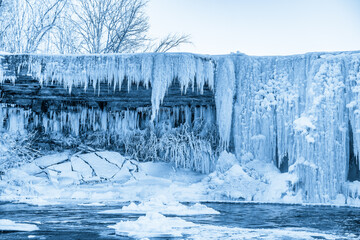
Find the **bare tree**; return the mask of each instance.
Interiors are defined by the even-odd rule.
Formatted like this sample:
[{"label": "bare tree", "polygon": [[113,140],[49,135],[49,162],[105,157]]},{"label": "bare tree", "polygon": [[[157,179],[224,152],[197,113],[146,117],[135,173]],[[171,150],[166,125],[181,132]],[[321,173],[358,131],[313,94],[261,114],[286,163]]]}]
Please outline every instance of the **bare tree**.
[{"label": "bare tree", "polygon": [[0,0],[0,50],[12,52],[55,52],[64,54],[67,53],[126,53],[150,51],[159,52],[165,52],[182,44],[189,42],[189,36],[185,35],[169,34],[158,43],[148,37],[149,22],[144,10],[148,0]]},{"label": "bare tree", "polygon": [[181,45],[181,44],[190,43],[191,43],[189,35],[170,34],[167,35],[167,36],[160,40],[160,41],[156,46],[156,44],[152,47],[150,48],[154,48],[150,51],[155,52],[166,52]]},{"label": "bare tree", "polygon": [[0,15],[0,28],[3,44],[3,50],[11,52],[33,52],[37,51],[45,36],[54,28],[62,10],[66,4],[66,0],[2,0],[2,4],[4,5],[6,14]]},{"label": "bare tree", "polygon": [[88,53],[133,52],[140,48],[147,39],[146,34],[149,27],[147,18],[144,12],[144,9],[146,2],[142,0],[88,0],[82,1],[78,0],[74,0],[72,5],[74,14],[70,18],[77,32],[81,39],[81,46],[83,47],[83,51]]},{"label": "bare tree", "polygon": [[10,23],[9,18],[10,18],[9,14],[7,10],[6,3],[5,4],[3,0],[1,0],[0,5],[0,50],[6,50],[5,48],[6,40],[5,42],[5,37],[6,33],[10,26]]},{"label": "bare tree", "polygon": [[56,25],[52,30],[51,33],[50,43],[53,47],[53,51],[61,54],[72,53],[81,53],[82,47],[81,37],[78,35],[77,30],[72,21],[70,17],[68,17],[72,15],[72,7],[71,3],[65,6],[58,21]]},{"label": "bare tree", "polygon": [[[145,8],[148,0],[72,0],[70,12],[66,12],[65,21],[63,32],[70,28],[73,29],[68,33],[76,33],[77,36],[73,36],[69,39],[59,38],[59,41],[66,40],[67,42],[57,43],[58,46],[62,45],[66,45],[71,54],[79,51],[85,53],[126,53],[151,51],[160,52],[165,52],[184,43],[190,43],[188,35],[169,34],[158,43],[154,43],[154,40],[150,39],[147,34],[149,27],[148,18],[145,14]],[[67,33],[66,36],[71,36]]]}]

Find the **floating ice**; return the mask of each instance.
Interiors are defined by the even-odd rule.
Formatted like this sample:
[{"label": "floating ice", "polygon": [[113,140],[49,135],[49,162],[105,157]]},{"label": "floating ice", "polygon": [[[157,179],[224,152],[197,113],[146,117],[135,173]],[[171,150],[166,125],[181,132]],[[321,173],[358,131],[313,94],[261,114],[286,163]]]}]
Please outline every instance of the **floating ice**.
[{"label": "floating ice", "polygon": [[116,224],[108,227],[115,229],[116,235],[123,235],[140,238],[143,237],[181,237],[183,232],[184,228],[188,228],[196,225],[194,223],[188,222],[179,218],[169,218],[155,212],[151,212],[146,214],[146,216],[139,217],[139,219],[135,221],[122,221]]},{"label": "floating ice", "polygon": [[141,213],[156,212],[167,215],[171,215],[184,216],[192,215],[215,214],[220,214],[219,212],[213,209],[201,204],[197,203],[193,205],[189,206],[184,205],[178,202],[173,200],[169,200],[166,196],[159,196],[138,204],[132,202],[130,205],[122,207],[122,209],[114,210],[106,210],[99,213],[106,214],[111,214],[134,213]]},{"label": "floating ice", "polygon": [[209,225],[201,224],[196,224],[177,218],[166,217],[158,213],[153,212],[141,217],[135,221],[123,221],[108,227],[115,229],[115,234],[122,236],[128,236],[137,238],[158,237],[179,237],[186,236],[191,239],[262,239],[268,240],[277,239],[322,239],[346,239],[339,236],[319,232],[313,229],[300,228],[300,229],[289,228],[277,229],[240,228],[233,228]]},{"label": "floating ice", "polygon": [[82,206],[92,206],[96,207],[101,206],[105,206],[105,204],[103,203],[93,202],[95,203],[81,203],[77,205]]},{"label": "floating ice", "polygon": [[37,226],[33,224],[17,223],[13,221],[5,219],[0,219],[0,232],[3,231],[35,231],[40,229]]}]

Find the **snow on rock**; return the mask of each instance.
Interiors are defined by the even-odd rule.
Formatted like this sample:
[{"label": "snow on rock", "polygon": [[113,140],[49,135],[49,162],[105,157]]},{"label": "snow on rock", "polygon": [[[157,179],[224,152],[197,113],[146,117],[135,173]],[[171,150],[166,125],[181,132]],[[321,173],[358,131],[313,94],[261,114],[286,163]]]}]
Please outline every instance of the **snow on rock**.
[{"label": "snow on rock", "polygon": [[62,153],[58,153],[51,155],[46,156],[38,158],[31,163],[33,163],[40,168],[45,168],[50,166],[59,164],[69,160],[69,154],[68,152],[64,152]]},{"label": "snow on rock", "polygon": [[252,201],[279,202],[301,202],[301,196],[293,192],[291,188],[297,178],[292,174],[285,173],[281,174],[277,168],[272,163],[264,163],[258,160],[253,160],[246,163],[242,168],[237,162],[226,171],[216,171],[212,173],[206,178],[203,181],[207,188],[207,194],[209,194],[210,198],[217,199],[226,199]]},{"label": "snow on rock", "polygon": [[195,223],[188,222],[179,218],[169,218],[155,212],[151,212],[146,214],[146,216],[139,217],[137,221],[122,221],[116,224],[108,227],[115,229],[116,234],[119,235],[139,238],[148,237],[181,237],[184,229],[195,226]]},{"label": "snow on rock", "polygon": [[106,214],[110,214],[133,213],[141,213],[156,212],[167,215],[171,215],[184,216],[193,215],[216,214],[220,214],[219,212],[213,209],[201,204],[197,203],[193,205],[189,206],[184,205],[163,195],[156,197],[138,204],[131,202],[130,205],[122,207],[122,209],[108,210],[99,213]]},{"label": "snow on rock", "polygon": [[[65,162],[53,165],[51,160],[47,160],[52,164],[41,169],[31,163],[23,165],[22,167],[10,169],[1,176],[0,183],[0,200],[5,201],[17,201],[37,205],[57,204],[59,202],[75,201],[81,203],[88,203],[108,201],[145,201],[154,197],[163,195],[175,201],[197,201],[206,199],[203,193],[203,186],[200,181],[205,175],[194,172],[190,170],[175,169],[173,165],[169,163],[156,163],[150,162],[142,163],[122,157],[120,154],[113,152],[96,152],[89,154],[77,154],[69,156],[70,160]],[[116,175],[111,179],[113,172],[107,173],[105,164],[109,164],[105,158],[110,162],[120,165]],[[93,166],[87,164],[81,160],[86,155],[85,159],[91,158],[99,162]],[[27,165],[37,167],[36,171],[25,172]],[[206,211],[201,206],[195,205],[191,210],[198,211]],[[98,173],[107,174],[101,176],[95,175]],[[104,163],[105,171],[102,167],[101,163]]]},{"label": "snow on rock", "polygon": [[85,182],[104,181],[112,179],[115,181],[127,181],[135,176],[139,170],[136,162],[132,160],[126,159],[118,153],[114,152],[97,152],[85,154],[76,154],[70,157],[68,152],[45,156],[37,159],[32,162],[24,165],[17,169],[11,169],[7,175],[8,179],[18,179],[15,175],[24,176],[24,179],[34,182],[43,182],[47,180],[54,184],[67,185],[79,184]]},{"label": "snow on rock", "polygon": [[[114,177],[119,171],[121,167],[121,165],[118,166],[118,165],[111,162],[105,157],[103,157],[100,155],[96,153],[91,153],[87,154],[83,154],[78,156],[74,156],[73,158],[77,158],[91,168],[92,174],[99,177],[103,179],[110,179]],[[120,154],[121,158],[123,158]]]},{"label": "snow on rock", "polygon": [[351,205],[360,206],[360,183],[359,181],[355,181],[353,182],[347,182],[344,187],[345,187],[347,194],[338,196],[335,203],[341,204],[347,204]]},{"label": "snow on rock", "polygon": [[40,229],[35,225],[33,224],[18,223],[10,220],[4,219],[0,219],[0,232],[5,231],[26,231],[24,232],[32,231],[36,231]]},{"label": "snow on rock", "polygon": [[209,177],[204,179],[206,185],[208,185],[208,194],[215,199],[222,199],[243,200],[252,201],[259,188],[265,188],[265,184],[258,180],[251,177],[244,171],[242,167],[235,163],[230,169],[223,173],[219,172],[214,172],[209,175]]},{"label": "snow on rock", "polygon": [[217,162],[216,167],[216,171],[223,173],[229,170],[234,164],[238,163],[238,162],[234,154],[230,153],[226,152],[228,151],[222,151],[220,155]]},{"label": "snow on rock", "polygon": [[73,171],[79,173],[79,174],[84,181],[87,182],[94,180],[100,180],[98,176],[97,178],[96,175],[94,171],[89,164],[88,164],[79,157],[81,156],[75,156],[71,157],[71,162]]}]

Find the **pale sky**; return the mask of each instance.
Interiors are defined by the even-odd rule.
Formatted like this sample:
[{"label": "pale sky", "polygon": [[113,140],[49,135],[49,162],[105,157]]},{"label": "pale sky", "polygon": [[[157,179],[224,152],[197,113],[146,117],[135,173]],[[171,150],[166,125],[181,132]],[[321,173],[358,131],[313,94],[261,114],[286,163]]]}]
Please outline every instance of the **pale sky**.
[{"label": "pale sky", "polygon": [[319,51],[329,51],[360,50],[360,0],[149,0],[147,8],[151,26],[150,35],[158,38],[169,33],[183,33],[191,35],[192,45],[185,45],[175,50],[179,52],[188,52],[208,54],[226,54],[238,51],[250,55],[283,55]]}]

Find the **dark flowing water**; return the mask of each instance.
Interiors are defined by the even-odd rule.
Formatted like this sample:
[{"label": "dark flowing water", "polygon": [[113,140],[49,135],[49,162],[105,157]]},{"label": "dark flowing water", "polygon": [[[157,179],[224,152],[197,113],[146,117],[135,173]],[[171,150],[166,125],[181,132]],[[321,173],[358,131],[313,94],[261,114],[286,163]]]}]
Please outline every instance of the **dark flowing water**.
[{"label": "dark flowing water", "polygon": [[[220,215],[203,215],[180,217],[183,219],[198,224],[221,226],[231,228],[262,229],[295,229],[300,228],[328,234],[335,234],[341,237],[338,239],[346,239],[350,238],[355,239],[360,238],[360,208],[320,206],[284,205],[276,204],[224,203],[203,203],[206,205],[220,212]],[[98,213],[101,211],[120,208],[124,205],[119,204],[110,206],[89,206],[67,205],[43,206],[33,206],[25,204],[2,202],[0,205],[0,219],[7,219],[18,222],[23,222],[34,223],[39,227],[39,231],[27,232],[0,232],[0,239],[29,239],[29,235],[31,239],[132,239],[125,236],[116,236],[114,230],[107,227],[107,226],[116,224],[120,221],[137,220],[140,214],[119,214],[107,215]],[[314,237],[314,239],[325,239],[322,237]],[[166,237],[157,239],[169,239]],[[294,239],[292,238],[282,238],[285,239]]]}]

